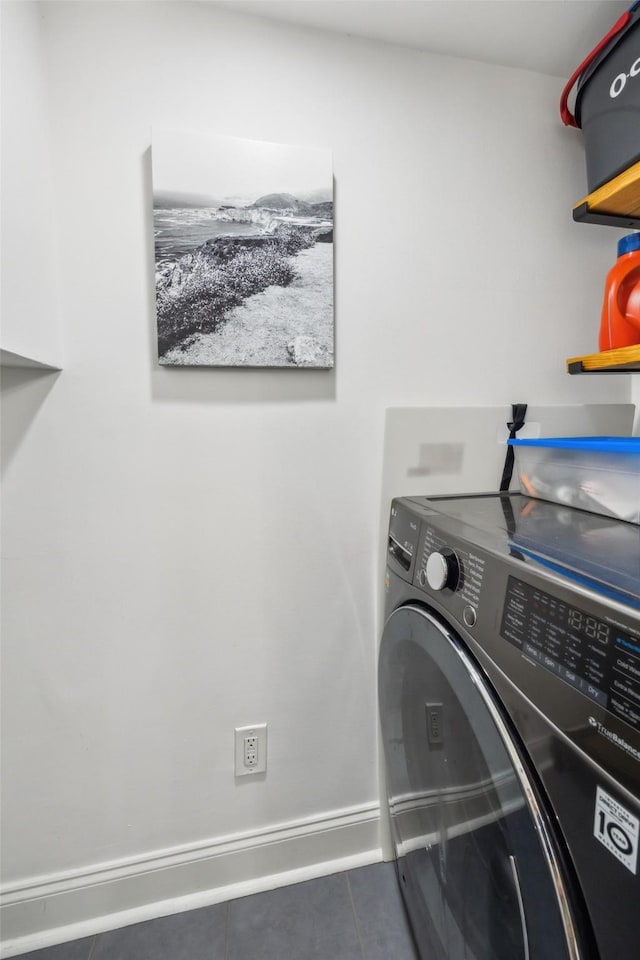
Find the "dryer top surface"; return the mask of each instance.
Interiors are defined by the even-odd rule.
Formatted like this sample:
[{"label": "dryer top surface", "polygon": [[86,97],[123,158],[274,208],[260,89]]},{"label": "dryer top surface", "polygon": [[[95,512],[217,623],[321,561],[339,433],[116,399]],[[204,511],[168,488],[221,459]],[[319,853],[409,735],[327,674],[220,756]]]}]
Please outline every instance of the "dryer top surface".
[{"label": "dryer top surface", "polygon": [[604,598],[612,596],[640,610],[640,526],[549,502],[526,497],[518,493],[431,497],[414,497],[405,499],[422,517],[430,517],[442,530],[464,538],[498,555],[516,556],[577,582]]}]

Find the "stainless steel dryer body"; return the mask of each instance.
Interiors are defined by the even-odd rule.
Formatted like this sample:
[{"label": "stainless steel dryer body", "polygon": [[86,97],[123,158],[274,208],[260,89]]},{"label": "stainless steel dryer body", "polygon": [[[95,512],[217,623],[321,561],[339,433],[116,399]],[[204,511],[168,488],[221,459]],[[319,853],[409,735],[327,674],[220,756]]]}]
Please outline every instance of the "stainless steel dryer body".
[{"label": "stainless steel dryer body", "polygon": [[638,878],[640,803],[640,527],[512,494],[399,499],[392,502],[386,582],[386,619],[379,657],[379,702],[390,816],[399,880],[420,953],[424,960],[636,960],[640,953],[640,885]]}]

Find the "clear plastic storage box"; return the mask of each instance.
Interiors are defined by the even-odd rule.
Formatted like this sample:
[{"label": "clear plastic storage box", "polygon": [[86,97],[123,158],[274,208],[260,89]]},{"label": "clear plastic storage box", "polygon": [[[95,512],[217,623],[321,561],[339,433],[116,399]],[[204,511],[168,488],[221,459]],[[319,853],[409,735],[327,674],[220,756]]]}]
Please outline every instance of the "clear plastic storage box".
[{"label": "clear plastic storage box", "polygon": [[640,437],[577,437],[569,438],[511,439],[506,442],[513,447],[521,492],[529,496],[640,524]]}]

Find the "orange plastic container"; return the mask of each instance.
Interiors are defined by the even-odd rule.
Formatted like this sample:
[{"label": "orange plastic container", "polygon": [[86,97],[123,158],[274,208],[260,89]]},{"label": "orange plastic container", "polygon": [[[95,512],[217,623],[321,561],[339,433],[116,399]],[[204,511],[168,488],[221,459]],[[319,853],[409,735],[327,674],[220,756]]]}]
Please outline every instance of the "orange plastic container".
[{"label": "orange plastic container", "polygon": [[607,275],[599,336],[599,349],[602,351],[634,345],[640,343],[640,233],[633,233],[621,238],[618,244],[618,259]]}]

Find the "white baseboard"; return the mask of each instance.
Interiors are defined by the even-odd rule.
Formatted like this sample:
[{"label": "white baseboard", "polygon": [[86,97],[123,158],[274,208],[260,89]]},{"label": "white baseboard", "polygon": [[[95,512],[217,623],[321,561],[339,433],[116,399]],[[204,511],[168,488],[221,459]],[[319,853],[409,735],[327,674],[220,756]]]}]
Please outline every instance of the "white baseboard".
[{"label": "white baseboard", "polygon": [[0,957],[5,958],[150,919],[176,913],[377,862],[381,857],[379,830],[379,804],[372,803],[286,824],[278,824],[258,832],[222,837],[197,844],[153,852],[143,857],[95,865],[91,869],[33,878],[4,888],[0,896],[0,927],[2,934]]}]

